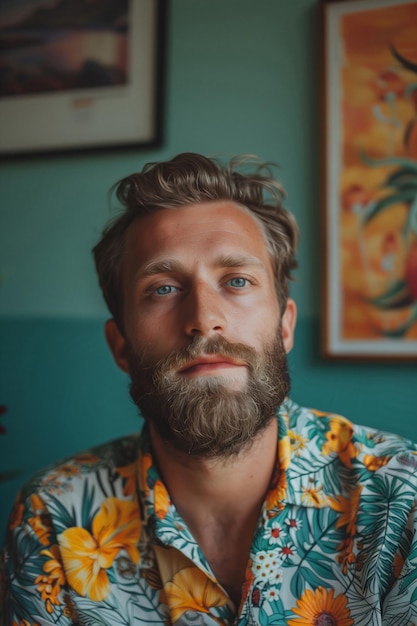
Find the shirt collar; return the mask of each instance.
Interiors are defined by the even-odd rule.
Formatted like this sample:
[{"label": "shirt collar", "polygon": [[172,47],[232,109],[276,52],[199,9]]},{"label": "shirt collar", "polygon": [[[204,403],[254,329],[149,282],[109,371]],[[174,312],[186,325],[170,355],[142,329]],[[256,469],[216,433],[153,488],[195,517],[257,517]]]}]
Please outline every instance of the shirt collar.
[{"label": "shirt collar", "polygon": [[[277,461],[271,484],[266,497],[264,510],[269,518],[281,511],[285,504],[292,504],[310,508],[320,508],[326,505],[326,500],[321,493],[322,487],[319,480],[318,471],[307,464],[308,470],[300,470],[300,458],[309,458],[309,440],[299,434],[295,434],[297,418],[301,409],[292,399],[286,398],[277,411],[278,429]],[[175,509],[168,492],[160,476],[153,459],[148,426],[145,421],[141,436],[138,458],[138,487],[142,509],[142,516],[145,524],[151,515],[160,520],[173,513]]]}]

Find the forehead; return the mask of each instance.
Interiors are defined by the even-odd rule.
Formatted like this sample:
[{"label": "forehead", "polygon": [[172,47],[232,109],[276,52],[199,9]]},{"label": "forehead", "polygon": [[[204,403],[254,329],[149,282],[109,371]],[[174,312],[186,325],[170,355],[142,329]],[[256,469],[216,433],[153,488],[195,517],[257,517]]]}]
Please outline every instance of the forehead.
[{"label": "forehead", "polygon": [[256,256],[266,265],[271,265],[266,237],[260,222],[247,208],[230,201],[210,202],[191,204],[173,208],[163,209],[141,217],[134,221],[128,230],[126,235],[124,264],[125,268],[134,261],[135,265],[145,263],[156,257],[169,255],[184,254],[188,252],[201,253],[202,257],[207,256],[221,247],[224,253],[243,252]]}]

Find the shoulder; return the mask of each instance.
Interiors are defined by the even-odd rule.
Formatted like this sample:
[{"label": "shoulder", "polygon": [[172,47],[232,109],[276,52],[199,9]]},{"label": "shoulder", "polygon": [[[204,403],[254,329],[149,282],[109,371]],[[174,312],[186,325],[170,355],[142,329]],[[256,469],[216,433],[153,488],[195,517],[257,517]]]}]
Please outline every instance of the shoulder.
[{"label": "shoulder", "polygon": [[28,523],[34,531],[33,524],[42,525],[48,516],[48,525],[58,526],[70,524],[76,525],[82,523],[82,519],[96,511],[110,498],[121,500],[132,500],[136,485],[136,462],[141,440],[140,433],[112,441],[62,460],[39,471],[23,486],[18,495],[9,522],[9,530]]},{"label": "shoulder", "polygon": [[7,526],[3,550],[6,582],[9,589],[11,606],[24,605],[28,615],[50,615],[50,623],[60,623],[69,597],[67,582],[84,597],[94,584],[96,591],[102,583],[107,588],[107,575],[91,569],[91,563],[97,563],[100,557],[107,568],[122,548],[136,564],[139,557],[136,546],[140,534],[141,524],[136,495],[137,462],[141,440],[140,434],[118,439],[55,463],[34,475],[26,484],[18,495]]},{"label": "shoulder", "polygon": [[294,469],[303,467],[307,461],[311,468],[323,470],[328,467],[344,475],[347,480],[361,483],[371,481],[389,480],[391,484],[407,483],[417,494],[417,444],[398,435],[357,424],[343,416],[333,413],[299,406],[289,399],[281,408],[282,417],[287,429],[287,433],[293,454]]},{"label": "shoulder", "polygon": [[138,447],[140,440],[140,435],[136,434],[114,440],[63,459],[38,471],[23,487],[23,494],[35,491],[49,492],[59,486],[64,489],[66,484],[72,484],[80,480],[87,480],[90,476],[102,471],[113,472],[120,468],[124,468],[134,462],[137,456]]},{"label": "shoulder", "polygon": [[287,400],[280,409],[280,413],[283,417],[287,429],[291,432],[309,435],[309,440],[320,439],[320,435],[324,435],[328,442],[337,441],[335,445],[350,441],[357,443],[363,452],[374,452],[380,454],[392,455],[403,452],[417,453],[417,444],[396,434],[361,425],[337,413],[299,406],[293,400]]}]

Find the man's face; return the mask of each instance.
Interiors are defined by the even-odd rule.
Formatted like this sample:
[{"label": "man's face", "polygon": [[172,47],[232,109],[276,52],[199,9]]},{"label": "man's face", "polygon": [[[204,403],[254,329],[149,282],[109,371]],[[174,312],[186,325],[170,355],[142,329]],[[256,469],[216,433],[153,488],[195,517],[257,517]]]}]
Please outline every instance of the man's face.
[{"label": "man's face", "polygon": [[[238,409],[250,390],[262,387],[261,380],[276,378],[285,367],[285,353],[292,347],[295,307],[291,300],[281,320],[274,284],[273,271],[264,236],[257,222],[246,210],[232,202],[220,201],[164,210],[140,218],[131,225],[126,237],[123,273],[124,321],[125,338],[119,333],[113,321],[107,324],[107,337],[117,363],[132,376],[132,391],[144,415],[155,422],[155,415],[169,410],[173,397],[189,393],[190,400],[201,392],[205,398],[199,406],[192,404],[192,414],[212,406],[215,398],[224,397],[218,409],[224,413],[228,408],[225,398]],[[175,431],[188,431],[193,418],[188,411],[176,419]],[[288,382],[285,393],[282,388],[278,397],[267,400],[265,408],[270,418],[288,389]],[[192,452],[202,448],[187,441],[181,448]],[[219,418],[199,416],[201,421],[222,422]],[[261,395],[269,394],[266,390],[275,381],[267,380]],[[171,428],[161,435],[175,437]],[[256,403],[248,400],[252,406],[262,401],[258,396]]]}]

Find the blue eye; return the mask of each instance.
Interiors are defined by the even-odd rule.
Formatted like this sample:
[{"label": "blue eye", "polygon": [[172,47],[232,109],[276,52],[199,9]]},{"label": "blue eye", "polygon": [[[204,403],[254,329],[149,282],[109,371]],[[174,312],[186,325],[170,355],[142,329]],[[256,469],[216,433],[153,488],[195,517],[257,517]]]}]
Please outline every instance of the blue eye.
[{"label": "blue eye", "polygon": [[155,292],[156,294],[161,296],[168,295],[174,292],[176,289],[174,286],[170,285],[163,285],[155,289]]},{"label": "blue eye", "polygon": [[239,288],[246,287],[248,280],[244,278],[240,277],[237,277],[230,279],[229,283],[232,287],[237,288]]}]

